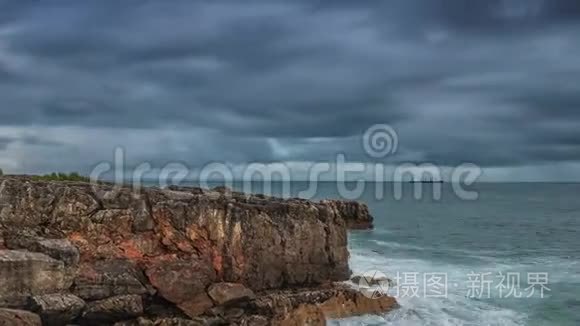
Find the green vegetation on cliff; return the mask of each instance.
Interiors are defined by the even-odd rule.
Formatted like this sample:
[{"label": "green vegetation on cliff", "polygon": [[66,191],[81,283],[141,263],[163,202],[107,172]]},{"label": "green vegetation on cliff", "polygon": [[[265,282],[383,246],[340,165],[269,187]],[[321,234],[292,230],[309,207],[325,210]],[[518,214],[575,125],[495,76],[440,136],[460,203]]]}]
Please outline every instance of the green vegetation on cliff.
[{"label": "green vegetation on cliff", "polygon": [[76,172],[68,173],[56,173],[52,172],[54,173],[44,175],[34,176],[33,178],[34,180],[43,181],[68,181],[89,182],[90,178],[83,176]]}]

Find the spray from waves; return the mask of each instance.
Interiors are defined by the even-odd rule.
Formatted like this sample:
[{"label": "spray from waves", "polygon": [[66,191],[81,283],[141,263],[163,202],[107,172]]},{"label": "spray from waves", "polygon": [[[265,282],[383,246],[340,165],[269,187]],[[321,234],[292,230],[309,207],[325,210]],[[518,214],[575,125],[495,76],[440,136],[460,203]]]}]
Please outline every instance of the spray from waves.
[{"label": "spray from waves", "polygon": [[[526,325],[527,316],[514,310],[496,306],[484,301],[470,299],[466,295],[466,289],[459,286],[455,287],[449,284],[447,298],[431,298],[422,296],[414,297],[398,297],[401,308],[382,316],[368,316],[341,320],[330,323],[332,325],[348,326],[353,325],[393,325],[397,326],[442,325],[464,326],[473,325],[482,325],[513,326]],[[445,264],[435,264],[431,262],[417,259],[392,259],[362,248],[353,248],[351,252],[351,258],[350,265],[354,273],[362,273],[372,270],[378,270],[392,276],[396,273],[415,272],[422,274],[426,273],[443,272],[447,274],[449,280],[465,278],[470,271],[470,267]]]},{"label": "spray from waves", "polygon": [[418,246],[406,244],[403,244],[396,242],[377,240],[368,240],[380,246],[393,249],[399,249],[418,250],[422,250],[425,248]]},{"label": "spray from waves", "polygon": [[[498,257],[506,257],[506,251],[479,250],[475,251],[455,248],[445,248],[441,250],[448,254],[456,254],[462,257],[479,260],[483,266],[493,264],[495,270],[507,271],[512,270],[516,270],[534,272],[538,272],[537,265],[545,269],[545,266],[557,266],[562,268],[554,268],[551,273],[555,279],[563,279],[568,281],[571,279],[576,280],[580,280],[580,272],[574,273],[571,271],[580,271],[580,261],[569,259],[565,259],[546,253],[542,256],[532,256],[521,258],[516,261],[510,260],[498,260]],[[420,252],[431,249],[420,246],[409,244],[405,244],[393,241],[387,241],[372,239],[368,239],[367,242],[371,243],[383,248],[394,249],[398,251],[415,251]],[[379,249],[377,253],[382,254]],[[506,261],[509,263],[502,263]]]},{"label": "spray from waves", "polygon": [[[498,251],[483,250],[473,251],[468,250],[458,249],[445,248],[445,251],[448,252],[462,254],[466,255],[470,257],[492,259],[502,253]],[[408,244],[404,244],[397,242],[371,239],[367,241],[374,243],[379,246],[391,249],[414,250],[421,251],[427,249],[424,247]]]}]

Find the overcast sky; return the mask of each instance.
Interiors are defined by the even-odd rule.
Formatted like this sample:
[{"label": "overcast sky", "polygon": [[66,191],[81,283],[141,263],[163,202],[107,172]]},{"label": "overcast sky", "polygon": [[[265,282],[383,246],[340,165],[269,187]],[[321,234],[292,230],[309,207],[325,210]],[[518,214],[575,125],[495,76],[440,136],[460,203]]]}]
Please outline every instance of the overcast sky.
[{"label": "overcast sky", "polygon": [[344,153],[350,162],[378,162],[364,153],[360,140],[365,129],[379,122],[391,125],[399,134],[398,152],[379,161],[389,164],[427,162],[449,167],[468,162],[483,166],[487,180],[580,180],[580,0],[403,0],[373,1],[350,0],[256,1],[88,1],[52,1],[0,0],[0,165],[6,172],[25,173],[78,170],[85,172],[102,161],[112,160],[115,146],[125,147],[129,165],[147,161],[156,167],[175,160],[196,168],[213,161],[242,165],[249,162],[304,162],[333,161],[336,153]]}]

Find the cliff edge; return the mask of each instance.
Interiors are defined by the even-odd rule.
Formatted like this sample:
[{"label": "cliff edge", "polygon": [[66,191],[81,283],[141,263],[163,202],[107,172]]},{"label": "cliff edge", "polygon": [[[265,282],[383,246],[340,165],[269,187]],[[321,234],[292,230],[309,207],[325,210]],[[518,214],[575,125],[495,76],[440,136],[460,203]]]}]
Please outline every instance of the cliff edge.
[{"label": "cliff edge", "polygon": [[[107,184],[95,186],[85,183],[33,181],[27,177],[0,177],[0,308],[0,321],[27,317],[31,324],[62,325],[69,323],[93,325],[193,325],[216,324],[262,325],[323,325],[325,319],[386,311],[396,306],[394,299],[388,297],[372,300],[345,286],[332,283],[348,279],[347,227],[371,227],[372,219],[365,205],[354,202],[330,201],[314,202],[298,199],[283,199],[232,192],[225,189],[209,190],[173,187],[168,189],[144,188],[136,191]],[[40,321],[28,316],[32,312]]]}]

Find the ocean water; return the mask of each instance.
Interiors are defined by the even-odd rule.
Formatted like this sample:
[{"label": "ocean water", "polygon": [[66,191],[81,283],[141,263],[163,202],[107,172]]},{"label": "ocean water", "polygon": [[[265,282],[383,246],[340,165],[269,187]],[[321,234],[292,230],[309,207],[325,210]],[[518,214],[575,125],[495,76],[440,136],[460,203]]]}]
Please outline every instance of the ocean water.
[{"label": "ocean water", "polygon": [[[442,185],[441,200],[434,199],[430,190],[433,185],[424,185],[423,197],[417,200],[412,193],[413,184],[403,184],[402,198],[396,199],[394,195],[394,183],[380,184],[384,192],[378,199],[374,184],[368,184],[359,200],[368,204],[375,219],[375,229],[371,231],[352,231],[349,236],[350,266],[355,274],[378,270],[396,281],[397,285],[388,292],[398,297],[401,308],[382,316],[367,316],[329,322],[333,325],[506,325],[580,325],[580,184],[480,184],[470,188],[478,193],[478,199],[469,201],[458,198],[449,184]],[[316,194],[317,198],[342,198],[334,183],[320,183]],[[427,282],[434,274],[444,278],[445,287],[433,288]],[[296,183],[291,189],[294,196],[307,185]],[[539,292],[543,284],[544,294]]]},{"label": "ocean water", "polygon": [[[358,200],[367,203],[375,219],[375,229],[370,231],[351,231],[349,235],[350,266],[354,273],[380,272],[395,280],[397,285],[387,291],[398,298],[401,308],[381,316],[366,316],[328,322],[332,325],[499,325],[580,325],[580,184],[521,183],[517,184],[479,184],[470,188],[478,193],[478,200],[463,200],[457,197],[449,184],[443,184],[440,200],[433,199],[432,185],[424,185],[423,197],[416,200],[412,191],[415,184],[404,184],[401,198],[395,198],[394,188],[402,185],[384,184],[368,184]],[[334,183],[319,183],[314,199],[343,198]],[[296,196],[309,185],[302,183],[292,183],[290,196]],[[427,282],[435,274],[446,280],[436,288]],[[282,195],[281,186],[274,185],[270,194]],[[384,193],[377,197],[376,186],[383,188]],[[251,190],[259,193],[265,191],[258,186]],[[540,293],[542,285],[546,288]]]},{"label": "ocean water", "polygon": [[[480,197],[474,201],[465,201],[456,197],[448,185],[444,185],[441,201],[428,197],[421,200],[414,199],[410,192],[399,201],[388,196],[381,201],[366,193],[361,200],[368,203],[375,218],[375,231],[351,232],[349,242],[351,255],[350,266],[353,271],[361,273],[371,270],[378,270],[392,277],[399,275],[398,291],[401,310],[376,318],[360,318],[335,323],[339,325],[580,325],[580,184],[482,184],[476,187]],[[406,290],[417,284],[429,293],[429,286],[424,282],[433,273],[445,273],[447,277],[447,296],[424,295],[424,290],[417,296]],[[531,293],[529,281],[533,284],[545,284],[546,288],[543,297],[539,292],[540,285],[533,287],[535,292]],[[533,280],[540,273],[547,275],[547,280]],[[512,283],[501,278],[512,272]],[[509,294],[510,290],[520,292],[521,299]],[[414,282],[414,273],[418,273],[419,282]]]}]

